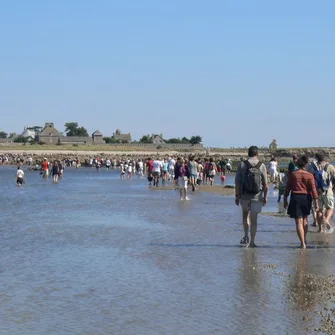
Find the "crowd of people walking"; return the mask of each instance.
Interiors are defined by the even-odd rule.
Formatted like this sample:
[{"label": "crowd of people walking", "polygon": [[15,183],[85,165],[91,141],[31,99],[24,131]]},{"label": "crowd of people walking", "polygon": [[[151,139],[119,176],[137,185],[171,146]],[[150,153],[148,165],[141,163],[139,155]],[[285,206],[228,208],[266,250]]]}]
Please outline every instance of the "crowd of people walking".
[{"label": "crowd of people walking", "polygon": [[[235,181],[235,203],[242,208],[242,221],[244,233],[240,243],[250,247],[256,247],[255,241],[257,230],[258,215],[262,210],[263,206],[267,204],[269,184],[272,183],[278,190],[278,203],[283,198],[284,206],[289,216],[295,220],[297,235],[299,239],[301,248],[306,248],[309,216],[313,218],[312,226],[317,227],[319,232],[333,232],[331,222],[334,212],[334,201],[335,167],[327,161],[324,154],[318,152],[314,157],[310,158],[305,155],[300,156],[294,155],[286,170],[278,167],[278,163],[275,157],[271,158],[268,167],[258,158],[258,150],[257,146],[251,146],[248,151],[248,159],[241,158],[236,170]],[[187,157],[174,157],[138,159],[112,160],[108,158],[104,160],[93,158],[84,163],[88,166],[95,167],[98,172],[103,165],[107,170],[111,168],[120,168],[120,179],[132,179],[134,175],[148,178],[149,187],[165,186],[169,182],[180,190],[179,196],[182,201],[189,200],[189,189],[194,191],[201,185],[214,185],[218,177],[223,186],[227,175],[233,171],[233,162],[229,159],[199,158],[191,155]],[[54,184],[59,182],[59,178],[63,177],[65,166],[80,168],[82,163],[78,160],[55,160],[50,164],[46,157],[38,168],[42,176],[47,179],[51,173]],[[16,181],[18,186],[22,186],[25,182],[25,174],[20,163],[16,173]],[[33,169],[33,162],[29,161],[29,169]],[[2,163],[6,164],[6,158],[2,158]]]}]

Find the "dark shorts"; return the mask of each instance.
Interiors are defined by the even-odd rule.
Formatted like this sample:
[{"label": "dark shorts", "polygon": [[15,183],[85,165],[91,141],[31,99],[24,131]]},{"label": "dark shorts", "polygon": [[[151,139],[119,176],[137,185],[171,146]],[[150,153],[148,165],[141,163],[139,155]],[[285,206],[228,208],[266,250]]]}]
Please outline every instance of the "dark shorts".
[{"label": "dark shorts", "polygon": [[22,185],[23,183],[23,178],[18,177],[17,180],[17,184],[18,184]]},{"label": "dark shorts", "polygon": [[287,212],[291,218],[301,218],[306,217],[310,214],[311,210],[312,200],[311,196],[306,194],[296,194],[292,193],[291,196],[290,201]]}]

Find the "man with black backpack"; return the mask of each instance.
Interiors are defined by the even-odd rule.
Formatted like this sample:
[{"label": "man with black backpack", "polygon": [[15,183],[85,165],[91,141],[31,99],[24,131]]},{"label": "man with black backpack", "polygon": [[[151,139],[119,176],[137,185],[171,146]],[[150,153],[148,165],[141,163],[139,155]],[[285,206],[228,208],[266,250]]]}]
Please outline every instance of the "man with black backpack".
[{"label": "man with black backpack", "polygon": [[[251,146],[248,151],[248,160],[243,161],[239,164],[235,179],[235,191],[236,195],[235,202],[237,206],[241,204],[243,218],[244,236],[239,243],[249,245],[249,247],[256,247],[255,242],[255,238],[257,230],[257,221],[258,215],[261,211],[263,206],[267,203],[267,194],[268,190],[267,179],[267,172],[266,167],[258,158],[258,150],[257,146]],[[250,244],[249,243],[249,224],[251,233]]]},{"label": "man with black backpack", "polygon": [[308,171],[314,174],[316,187],[318,191],[319,206],[319,210],[317,213],[317,220],[319,228],[319,233],[323,224],[329,230],[333,229],[330,222],[334,212],[334,196],[333,189],[335,185],[335,167],[331,164],[326,161],[325,155],[321,153],[315,154],[316,162],[311,163]]}]

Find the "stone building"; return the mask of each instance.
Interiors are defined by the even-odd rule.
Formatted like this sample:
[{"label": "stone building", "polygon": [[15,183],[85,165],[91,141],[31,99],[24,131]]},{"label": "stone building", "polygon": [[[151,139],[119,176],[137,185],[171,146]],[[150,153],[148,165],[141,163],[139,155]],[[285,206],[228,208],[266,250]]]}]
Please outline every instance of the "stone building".
[{"label": "stone building", "polygon": [[97,144],[95,143],[101,144],[105,143],[103,139],[103,135],[98,129],[90,136],[65,136],[55,128],[54,123],[50,122],[46,122],[44,127],[39,133],[36,137],[38,142],[42,143],[51,144]]},{"label": "stone building", "polygon": [[121,143],[130,143],[132,142],[131,133],[126,134],[122,134],[120,130],[121,129],[116,129],[116,131],[114,132],[112,137],[117,141]]},{"label": "stone building", "polygon": [[106,142],[103,139],[103,135],[99,130],[95,130],[97,131],[93,132],[92,136],[92,140],[94,144],[102,144]]}]

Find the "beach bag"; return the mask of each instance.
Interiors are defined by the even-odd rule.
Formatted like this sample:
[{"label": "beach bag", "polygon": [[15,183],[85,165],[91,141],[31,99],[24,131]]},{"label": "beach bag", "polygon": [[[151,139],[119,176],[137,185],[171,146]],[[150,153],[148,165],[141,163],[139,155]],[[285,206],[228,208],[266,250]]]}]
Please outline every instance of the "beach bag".
[{"label": "beach bag", "polygon": [[251,165],[249,161],[247,159],[244,163],[246,164],[246,171],[244,180],[243,185],[243,193],[256,195],[257,194],[262,190],[262,173],[260,169],[262,162],[257,162],[259,163],[255,166]]},{"label": "beach bag", "polygon": [[330,187],[331,189],[331,177],[327,171],[328,167],[329,167],[329,163],[326,164],[323,169],[319,169],[316,165],[315,163],[312,164],[314,171],[315,180],[316,184],[316,187],[318,190],[322,190],[322,192],[326,192]]}]

